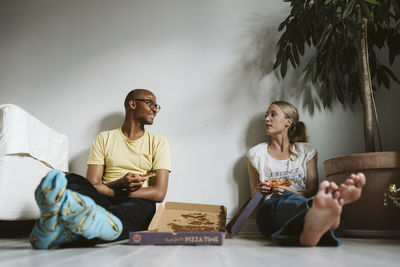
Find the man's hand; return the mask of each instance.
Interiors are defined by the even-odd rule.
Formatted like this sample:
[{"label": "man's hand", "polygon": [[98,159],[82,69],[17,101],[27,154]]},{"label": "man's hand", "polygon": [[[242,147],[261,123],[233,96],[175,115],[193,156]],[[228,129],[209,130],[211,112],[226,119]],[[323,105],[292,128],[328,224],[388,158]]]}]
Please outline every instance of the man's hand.
[{"label": "man's hand", "polygon": [[132,192],[137,190],[141,188],[144,182],[147,181],[150,176],[151,175],[144,175],[136,174],[129,172],[126,175],[119,179],[112,182],[105,184],[110,188],[111,188],[117,191],[130,191]]}]

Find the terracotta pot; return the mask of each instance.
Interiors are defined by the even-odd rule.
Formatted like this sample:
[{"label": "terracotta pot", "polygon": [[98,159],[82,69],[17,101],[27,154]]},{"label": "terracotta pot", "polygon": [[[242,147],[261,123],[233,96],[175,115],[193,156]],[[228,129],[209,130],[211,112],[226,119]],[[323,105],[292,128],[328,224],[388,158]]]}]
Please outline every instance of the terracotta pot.
[{"label": "terracotta pot", "polygon": [[390,200],[388,206],[384,206],[384,191],[388,188],[390,184],[396,184],[399,188],[400,184],[400,152],[376,152],[370,153],[353,154],[327,160],[324,163],[326,174],[331,180],[338,184],[344,182],[351,173],[363,172],[366,176],[366,184],[363,190],[361,198],[357,202],[349,204],[343,207],[341,228],[344,234],[349,236],[364,237],[400,237],[400,208],[395,206]]}]

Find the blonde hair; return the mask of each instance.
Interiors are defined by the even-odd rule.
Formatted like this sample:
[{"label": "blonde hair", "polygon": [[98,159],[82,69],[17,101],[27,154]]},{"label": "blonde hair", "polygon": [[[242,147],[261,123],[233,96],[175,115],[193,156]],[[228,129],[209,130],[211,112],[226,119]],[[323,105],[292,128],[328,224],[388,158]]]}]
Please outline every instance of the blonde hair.
[{"label": "blonde hair", "polygon": [[[291,104],[287,102],[283,101],[276,101],[270,104],[274,104],[278,106],[282,110],[285,115],[286,118],[292,119],[292,123],[288,130],[288,136],[290,144],[293,144],[297,142],[302,142],[309,143],[310,141],[306,125],[301,121],[299,119],[299,114],[297,108]],[[289,150],[290,154],[297,156],[292,150],[290,145]]]}]

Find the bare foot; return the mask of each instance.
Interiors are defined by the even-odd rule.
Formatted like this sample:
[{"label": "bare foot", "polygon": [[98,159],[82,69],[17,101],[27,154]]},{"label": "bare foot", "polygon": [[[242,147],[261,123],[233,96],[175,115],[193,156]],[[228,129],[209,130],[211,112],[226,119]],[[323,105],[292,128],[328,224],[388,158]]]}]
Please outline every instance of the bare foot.
[{"label": "bare foot", "polygon": [[323,234],[330,229],[334,229],[339,225],[343,202],[343,199],[340,198],[340,194],[338,190],[338,186],[334,182],[323,181],[319,186],[318,192],[313,201],[312,207],[310,209],[307,213],[304,220],[304,227],[300,237],[300,244],[304,246],[316,246]]},{"label": "bare foot", "polygon": [[343,183],[339,186],[340,198],[343,199],[345,205],[346,204],[351,203],[358,200],[360,198],[362,189],[366,182],[365,174],[361,173],[357,173],[359,174],[351,174],[349,178]]}]

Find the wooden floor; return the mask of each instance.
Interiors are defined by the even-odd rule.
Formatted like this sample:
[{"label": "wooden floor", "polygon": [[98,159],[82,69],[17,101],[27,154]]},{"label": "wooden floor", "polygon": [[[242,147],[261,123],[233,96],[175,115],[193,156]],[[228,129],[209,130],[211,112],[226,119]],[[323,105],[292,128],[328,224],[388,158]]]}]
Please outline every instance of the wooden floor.
[{"label": "wooden floor", "polygon": [[153,266],[162,267],[166,266],[177,267],[183,266],[188,267],[203,266],[238,266],[242,267],[271,266],[361,266],[385,267],[390,266],[400,266],[400,240],[386,239],[358,239],[342,238],[343,244],[339,247],[317,247],[313,248],[291,247],[280,247],[274,246],[268,241],[257,235],[243,235],[230,239],[225,239],[223,246],[137,246],[129,245],[127,241],[105,244],[92,248],[53,249],[45,251],[33,250],[26,238],[0,238],[0,266],[32,266],[36,267],[49,266],[57,267],[106,266],[120,267],[127,266],[134,266],[149,267]]}]

